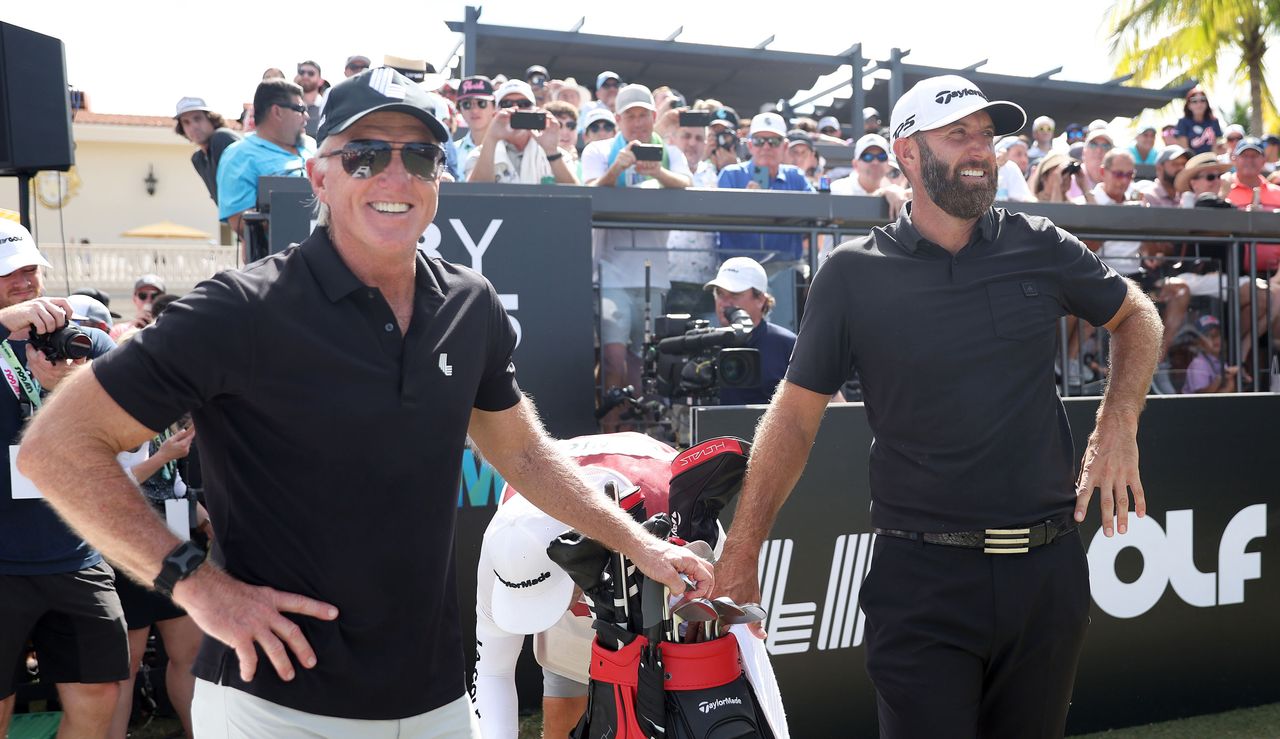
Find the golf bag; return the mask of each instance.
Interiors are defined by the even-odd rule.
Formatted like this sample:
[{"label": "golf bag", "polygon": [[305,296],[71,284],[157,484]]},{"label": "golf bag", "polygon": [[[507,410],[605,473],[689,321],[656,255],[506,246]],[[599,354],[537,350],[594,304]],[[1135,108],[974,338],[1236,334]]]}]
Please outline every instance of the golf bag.
[{"label": "golf bag", "polygon": [[[576,739],[773,739],[773,735],[740,664],[737,638],[729,636],[694,644],[663,642],[658,650],[651,650],[646,637],[638,636],[616,652],[593,643],[587,710],[569,737]],[[656,696],[647,686],[642,674],[648,669],[645,656],[656,651],[660,654],[659,669],[664,678]],[[646,708],[653,710],[662,705],[662,716],[646,721]],[[665,731],[647,732],[641,727],[655,724],[665,727]]]}]

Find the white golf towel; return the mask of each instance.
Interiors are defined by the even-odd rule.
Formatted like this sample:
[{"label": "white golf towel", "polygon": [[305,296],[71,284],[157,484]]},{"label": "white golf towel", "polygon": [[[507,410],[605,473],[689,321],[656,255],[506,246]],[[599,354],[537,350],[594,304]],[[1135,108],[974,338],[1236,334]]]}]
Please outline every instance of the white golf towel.
[{"label": "white golf towel", "polygon": [[776,739],[789,739],[789,731],[785,711],[778,684],[764,642],[751,634],[748,625],[738,624],[730,627],[730,632],[738,640],[741,659],[746,676],[754,691],[762,712],[765,716]]}]

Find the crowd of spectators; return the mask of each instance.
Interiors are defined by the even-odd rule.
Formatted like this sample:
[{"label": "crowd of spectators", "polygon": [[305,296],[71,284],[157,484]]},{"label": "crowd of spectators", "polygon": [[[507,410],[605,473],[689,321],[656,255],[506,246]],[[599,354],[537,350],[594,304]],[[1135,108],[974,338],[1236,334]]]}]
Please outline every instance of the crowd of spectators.
[{"label": "crowd of spectators", "polygon": [[[532,65],[521,75],[446,79],[423,61],[388,56],[382,62],[430,89],[452,141],[446,148],[447,179],[462,182],[613,187],[771,190],[884,198],[892,219],[912,195],[896,165],[879,110],[864,108],[861,125],[845,126],[833,117],[786,117],[768,106],[759,114],[742,113],[714,99],[690,100],[670,86],[646,87],[607,70],[596,76],[591,91],[572,77],[557,78],[543,65]],[[1106,121],[1065,124],[1039,115],[1028,133],[996,140],[997,200],[1110,206],[1280,208],[1280,136],[1251,137],[1241,125],[1221,122],[1201,87],[1187,92],[1180,118],[1162,126],[1144,125],[1135,133],[1112,129]],[[813,246],[801,235],[740,232],[597,230],[593,245],[603,298],[601,371],[608,384],[637,381],[644,261],[652,263],[650,281],[670,310],[709,314],[714,306],[702,287],[725,259],[746,255],[764,264],[773,294],[791,296],[793,282],[805,280],[808,248],[824,253],[833,245],[827,237]],[[177,106],[177,130],[199,147],[192,161],[218,204],[220,217],[239,232],[241,215],[253,206],[258,176],[301,174],[314,151],[313,134],[323,115],[328,86],[317,62],[300,62],[291,83],[279,69],[268,69],[242,119],[243,140],[198,98],[183,98]],[[1166,322],[1165,352],[1201,313],[1196,297],[1226,302],[1225,260],[1242,256],[1202,244],[1189,256],[1187,244],[1128,240],[1088,241],[1117,272],[1141,279],[1162,305]],[[1241,285],[1240,313],[1223,319],[1241,322],[1237,357],[1247,358],[1258,338],[1280,330],[1280,301],[1260,301],[1263,316],[1246,324],[1254,289]],[[1102,379],[1080,357],[1101,355],[1097,340],[1086,327],[1070,330],[1070,383]],[[1265,277],[1258,289],[1280,289],[1275,277],[1280,245],[1259,245],[1258,269]],[[368,57],[352,55],[343,71],[348,77],[372,66]],[[825,159],[822,145],[845,145],[849,162]],[[667,252],[666,259],[653,259],[654,250]],[[779,314],[794,316],[784,301]]]}]

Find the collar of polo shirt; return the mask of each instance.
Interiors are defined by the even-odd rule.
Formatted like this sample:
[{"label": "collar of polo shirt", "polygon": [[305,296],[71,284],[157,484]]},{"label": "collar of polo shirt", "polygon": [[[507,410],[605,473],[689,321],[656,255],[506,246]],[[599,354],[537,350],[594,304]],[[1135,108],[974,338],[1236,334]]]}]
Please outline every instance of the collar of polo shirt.
[{"label": "collar of polo shirt", "polygon": [[[911,203],[907,202],[903,207],[896,222],[897,232],[896,240],[910,253],[916,253],[921,242],[933,243],[920,234],[911,221],[910,217]],[[977,227],[983,238],[988,241],[995,241],[997,226],[994,211],[990,208],[977,220]]]}]

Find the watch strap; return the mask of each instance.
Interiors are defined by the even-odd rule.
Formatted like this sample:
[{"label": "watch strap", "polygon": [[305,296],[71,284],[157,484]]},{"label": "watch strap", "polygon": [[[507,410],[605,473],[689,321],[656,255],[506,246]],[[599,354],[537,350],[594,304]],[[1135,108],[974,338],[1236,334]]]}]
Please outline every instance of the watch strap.
[{"label": "watch strap", "polygon": [[165,558],[159,573],[153,582],[154,589],[167,597],[172,597],[174,588],[177,583],[193,574],[205,561],[208,553],[200,546],[194,542],[188,540],[175,547]]}]

